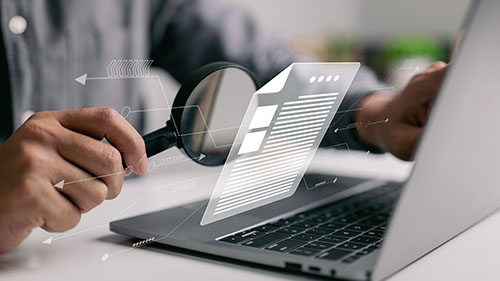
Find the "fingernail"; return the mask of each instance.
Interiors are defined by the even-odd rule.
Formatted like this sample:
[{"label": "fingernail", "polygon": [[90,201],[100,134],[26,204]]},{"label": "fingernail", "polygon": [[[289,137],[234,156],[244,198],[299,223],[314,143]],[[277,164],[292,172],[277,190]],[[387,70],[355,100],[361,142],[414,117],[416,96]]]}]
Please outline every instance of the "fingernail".
[{"label": "fingernail", "polygon": [[142,173],[142,174],[147,172],[148,170],[149,163],[148,162],[147,156],[145,153],[140,159],[138,163],[139,172]]}]

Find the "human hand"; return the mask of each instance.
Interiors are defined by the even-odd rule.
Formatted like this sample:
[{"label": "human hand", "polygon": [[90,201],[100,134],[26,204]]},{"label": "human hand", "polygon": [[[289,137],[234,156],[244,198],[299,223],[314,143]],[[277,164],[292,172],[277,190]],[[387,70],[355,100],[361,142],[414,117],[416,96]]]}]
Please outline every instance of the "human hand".
[{"label": "human hand", "polygon": [[[51,111],[36,113],[23,124],[0,148],[0,178],[2,182],[0,189],[0,253],[6,252],[16,247],[27,237],[33,228],[40,227],[50,232],[61,232],[77,226],[82,213],[87,212],[107,199],[114,199],[120,192],[125,173],[122,163],[122,154],[127,165],[131,166],[135,173],[140,174],[147,172],[148,166],[143,139],[133,127],[117,112],[108,108],[86,108],[64,111]],[[62,180],[67,182],[78,181],[64,186],[61,190],[53,185]],[[104,137],[111,145],[101,142]],[[106,175],[96,179],[89,178]]]},{"label": "human hand", "polygon": [[376,93],[366,97],[360,102],[359,106],[361,109],[355,116],[356,122],[362,122],[359,124],[368,124],[369,121],[388,120],[387,124],[375,126],[362,126],[358,132],[358,136],[365,144],[379,148],[396,156],[404,160],[411,160],[413,153],[420,138],[427,120],[429,110],[438,92],[447,69],[447,64],[440,62],[436,62],[424,71],[415,75],[410,81],[403,91],[398,95],[394,96],[390,94]]}]

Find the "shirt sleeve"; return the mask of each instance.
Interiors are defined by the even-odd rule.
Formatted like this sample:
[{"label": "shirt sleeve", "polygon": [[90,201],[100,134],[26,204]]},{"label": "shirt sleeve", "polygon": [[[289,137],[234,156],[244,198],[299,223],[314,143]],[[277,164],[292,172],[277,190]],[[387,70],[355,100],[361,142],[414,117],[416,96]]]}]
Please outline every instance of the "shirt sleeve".
[{"label": "shirt sleeve", "polygon": [[[181,83],[196,69],[208,63],[216,61],[227,61],[239,64],[253,71],[264,84],[294,61],[304,60],[294,56],[279,36],[257,24],[247,12],[243,9],[214,0],[205,1],[201,0],[160,0],[152,5],[151,38],[151,57],[154,61],[154,65],[163,68]],[[373,71],[366,67],[361,67],[328,130],[321,145],[327,147],[346,143],[350,149],[370,150],[377,153],[376,149],[367,147],[360,142],[356,135],[356,130],[344,130],[335,132],[335,128],[343,128],[352,122],[359,101],[366,95],[383,86],[377,79]]]}]

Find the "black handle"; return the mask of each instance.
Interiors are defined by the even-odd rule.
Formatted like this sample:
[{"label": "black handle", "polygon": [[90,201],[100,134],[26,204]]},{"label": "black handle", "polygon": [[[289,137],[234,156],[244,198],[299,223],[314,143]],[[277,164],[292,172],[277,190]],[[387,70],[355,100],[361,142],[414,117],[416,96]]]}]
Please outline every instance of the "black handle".
[{"label": "black handle", "polygon": [[168,122],[166,126],[143,136],[145,142],[146,150],[147,157],[150,157],[159,153],[176,145],[177,143],[177,136],[175,132],[171,126],[170,127]]},{"label": "black handle", "polygon": [[[170,123],[167,123],[167,126],[161,128],[145,135],[143,137],[145,144],[147,157],[150,157],[170,148],[177,144],[177,136]],[[127,167],[125,161],[122,156],[122,164],[125,170]]]}]

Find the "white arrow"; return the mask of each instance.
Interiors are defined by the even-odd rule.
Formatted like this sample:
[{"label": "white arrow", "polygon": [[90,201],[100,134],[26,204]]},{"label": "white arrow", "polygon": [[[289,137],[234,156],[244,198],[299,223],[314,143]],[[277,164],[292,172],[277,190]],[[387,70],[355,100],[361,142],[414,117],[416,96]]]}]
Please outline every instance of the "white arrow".
[{"label": "white arrow", "polygon": [[201,153],[198,159],[200,161],[206,157],[206,155],[202,154]]},{"label": "white arrow", "polygon": [[86,85],[86,81],[89,80],[108,80],[127,79],[145,79],[158,78],[158,76],[141,76],[137,77],[133,76],[113,77],[88,77],[88,74],[86,73],[82,75],[76,78],[75,77],[75,81],[83,85]]},{"label": "white arrow", "polygon": [[54,185],[54,187],[61,189],[63,189],[65,182],[64,178],[63,180],[62,180]]},{"label": "white arrow", "polygon": [[87,73],[84,74],[76,78],[75,81],[76,81],[81,84],[84,85],[86,84],[87,77]]},{"label": "white arrow", "polygon": [[109,254],[107,253],[106,253],[101,257],[101,261],[105,262],[103,261],[105,261],[109,258]]},{"label": "white arrow", "polygon": [[53,237],[52,236],[47,239],[43,241],[43,244],[52,244]]}]

